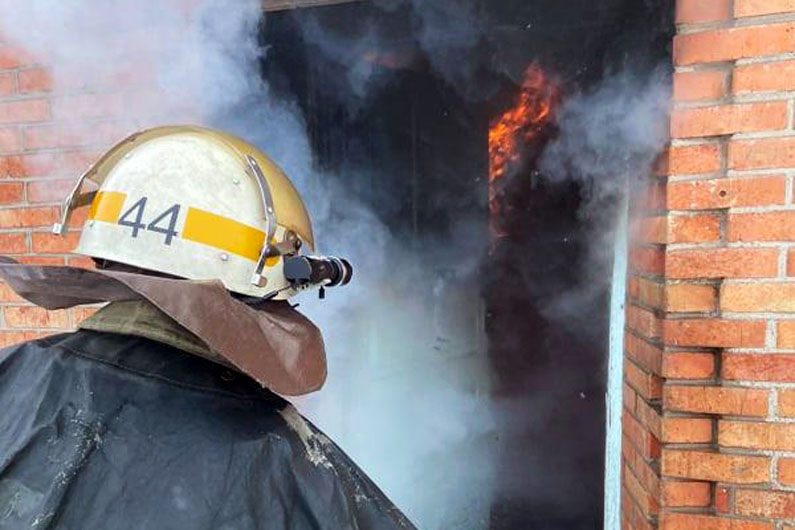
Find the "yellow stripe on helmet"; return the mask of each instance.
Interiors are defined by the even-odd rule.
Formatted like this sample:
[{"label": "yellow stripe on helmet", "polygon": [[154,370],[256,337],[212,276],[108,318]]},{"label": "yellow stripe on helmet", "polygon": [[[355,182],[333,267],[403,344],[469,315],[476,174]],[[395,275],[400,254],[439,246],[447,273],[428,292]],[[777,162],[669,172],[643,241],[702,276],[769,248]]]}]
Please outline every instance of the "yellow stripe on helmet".
[{"label": "yellow stripe on helmet", "polygon": [[[197,208],[189,207],[181,237],[184,239],[215,248],[238,255],[255,262],[259,259],[265,239],[265,232],[228,218],[211,213]],[[269,258],[265,265],[272,266],[278,262],[278,258]]]},{"label": "yellow stripe on helmet", "polygon": [[91,220],[96,220],[111,223],[116,223],[120,216],[125,201],[127,197],[127,193],[104,191],[100,191],[96,196],[92,202],[89,212],[88,218]]}]

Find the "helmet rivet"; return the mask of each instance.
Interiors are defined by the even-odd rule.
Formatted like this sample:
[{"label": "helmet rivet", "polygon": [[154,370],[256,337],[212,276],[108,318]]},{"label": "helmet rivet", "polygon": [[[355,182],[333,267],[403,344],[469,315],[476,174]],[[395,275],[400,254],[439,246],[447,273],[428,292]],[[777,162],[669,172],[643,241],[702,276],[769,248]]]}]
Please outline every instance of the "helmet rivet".
[{"label": "helmet rivet", "polygon": [[233,179],[233,181],[232,181],[234,185],[238,185],[240,184],[240,180],[238,179]]},{"label": "helmet rivet", "polygon": [[229,255],[225,253],[222,253],[220,256],[221,261],[223,261],[225,262],[229,260]]}]

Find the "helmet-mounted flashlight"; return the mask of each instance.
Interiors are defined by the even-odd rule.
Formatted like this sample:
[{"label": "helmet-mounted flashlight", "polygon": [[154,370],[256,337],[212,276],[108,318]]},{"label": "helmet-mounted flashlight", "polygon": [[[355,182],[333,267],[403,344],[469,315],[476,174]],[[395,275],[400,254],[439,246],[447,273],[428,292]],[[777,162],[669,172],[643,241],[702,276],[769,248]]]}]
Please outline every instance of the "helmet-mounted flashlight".
[{"label": "helmet-mounted flashlight", "polygon": [[351,281],[353,274],[353,267],[346,259],[335,257],[319,257],[295,256],[285,259],[283,271],[286,278],[293,288],[300,290],[316,286],[320,287],[321,299],[324,295],[324,288],[347,285]]}]

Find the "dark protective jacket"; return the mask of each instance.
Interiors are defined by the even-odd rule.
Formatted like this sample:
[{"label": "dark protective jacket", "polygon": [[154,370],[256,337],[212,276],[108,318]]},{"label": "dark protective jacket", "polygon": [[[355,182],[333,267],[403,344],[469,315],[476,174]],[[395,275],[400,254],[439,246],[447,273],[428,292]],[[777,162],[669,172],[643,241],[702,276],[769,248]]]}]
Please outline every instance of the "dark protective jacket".
[{"label": "dark protective jacket", "polygon": [[39,528],[66,530],[155,530],[410,529],[414,527],[348,457],[283,399],[264,389],[248,377],[207,360],[148,338],[85,330],[21,344],[0,352],[0,530]]}]

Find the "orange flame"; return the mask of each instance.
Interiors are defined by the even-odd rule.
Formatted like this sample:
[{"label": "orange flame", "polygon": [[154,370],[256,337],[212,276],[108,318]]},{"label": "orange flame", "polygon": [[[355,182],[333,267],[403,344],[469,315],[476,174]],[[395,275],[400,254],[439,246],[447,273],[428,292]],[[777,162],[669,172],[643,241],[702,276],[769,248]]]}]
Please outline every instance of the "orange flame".
[{"label": "orange flame", "polygon": [[501,115],[490,128],[488,137],[489,159],[489,209],[493,217],[499,213],[500,209],[497,184],[521,158],[523,149],[538,139],[544,126],[553,118],[555,108],[559,100],[560,92],[558,85],[551,81],[537,64],[533,63],[526,69],[516,105]]}]

